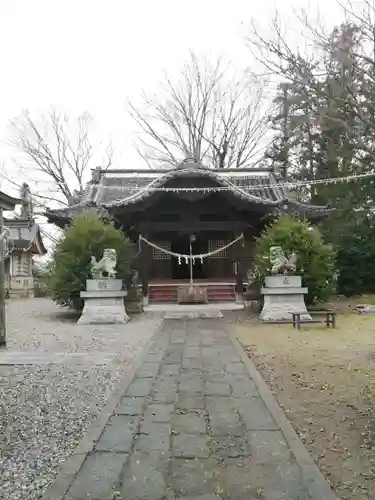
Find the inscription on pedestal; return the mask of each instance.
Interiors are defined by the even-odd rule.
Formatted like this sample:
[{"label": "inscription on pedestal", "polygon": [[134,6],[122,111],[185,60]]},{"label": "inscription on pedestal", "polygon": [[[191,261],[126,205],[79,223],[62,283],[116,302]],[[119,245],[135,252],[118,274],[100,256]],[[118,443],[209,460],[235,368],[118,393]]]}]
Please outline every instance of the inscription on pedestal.
[{"label": "inscription on pedestal", "polygon": [[288,286],[293,287],[301,287],[302,283],[301,276],[279,275],[275,276],[270,276],[266,277],[265,282],[265,288],[286,287]]},{"label": "inscription on pedestal", "polygon": [[103,278],[105,279],[94,279],[86,280],[86,290],[89,291],[112,290],[113,291],[121,291],[122,287],[122,280],[107,278]]}]

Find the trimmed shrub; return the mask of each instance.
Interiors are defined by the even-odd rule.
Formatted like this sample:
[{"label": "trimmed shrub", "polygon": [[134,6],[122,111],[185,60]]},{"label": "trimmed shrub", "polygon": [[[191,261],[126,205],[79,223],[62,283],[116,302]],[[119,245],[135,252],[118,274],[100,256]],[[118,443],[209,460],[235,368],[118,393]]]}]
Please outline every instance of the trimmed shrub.
[{"label": "trimmed shrub", "polygon": [[292,216],[282,216],[268,225],[256,241],[255,273],[259,281],[263,283],[265,277],[271,274],[271,265],[269,257],[270,246],[281,246],[287,258],[294,252],[297,256],[297,269],[295,274],[302,276],[303,286],[308,287],[308,294],[305,301],[309,304],[322,302],[328,299],[332,293],[335,269],[335,258],[333,248],[329,245],[325,245],[318,229],[311,227],[307,221]]},{"label": "trimmed shrub", "polygon": [[73,307],[78,310],[82,309],[83,303],[80,297],[80,292],[86,289],[86,279],[91,278],[91,256],[95,256],[97,260],[102,259],[104,248],[114,248],[117,253],[117,277],[129,285],[131,281],[131,266],[134,255],[134,248],[131,242],[121,231],[116,229],[111,223],[107,222],[89,211],[74,218],[70,226],[66,228],[56,247],[52,260],[49,266],[49,277],[48,282],[52,297],[57,303],[64,306]]}]

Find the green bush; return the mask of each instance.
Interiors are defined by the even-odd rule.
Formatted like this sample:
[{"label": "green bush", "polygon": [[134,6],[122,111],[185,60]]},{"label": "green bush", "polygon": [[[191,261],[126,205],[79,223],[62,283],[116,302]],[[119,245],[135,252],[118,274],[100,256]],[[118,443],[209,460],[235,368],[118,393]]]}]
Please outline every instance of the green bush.
[{"label": "green bush", "polygon": [[256,248],[255,269],[258,280],[263,283],[265,277],[270,275],[272,267],[269,258],[269,251],[271,246],[281,246],[287,258],[295,251],[297,258],[297,274],[302,276],[303,286],[308,287],[308,294],[305,301],[309,304],[321,302],[329,298],[332,292],[335,267],[334,251],[331,246],[325,245],[319,232],[316,228],[312,228],[307,221],[288,216],[282,216],[268,225],[256,241]]},{"label": "green bush", "polygon": [[82,309],[83,303],[80,297],[80,292],[86,289],[86,279],[91,278],[90,268],[91,264],[91,256],[95,256],[97,260],[101,259],[105,248],[114,248],[117,253],[117,277],[124,280],[125,284],[129,286],[131,279],[131,266],[134,255],[134,249],[131,243],[120,230],[116,229],[111,223],[104,221],[89,211],[76,217],[70,226],[65,229],[61,239],[56,246],[52,261],[49,266],[49,287],[53,299],[61,305],[72,307],[78,310]]},{"label": "green bush", "polygon": [[338,280],[337,286],[339,293],[348,296],[371,293],[375,293],[375,217],[372,213],[367,214],[365,213],[348,219],[346,223],[342,225],[338,241],[337,258]]}]

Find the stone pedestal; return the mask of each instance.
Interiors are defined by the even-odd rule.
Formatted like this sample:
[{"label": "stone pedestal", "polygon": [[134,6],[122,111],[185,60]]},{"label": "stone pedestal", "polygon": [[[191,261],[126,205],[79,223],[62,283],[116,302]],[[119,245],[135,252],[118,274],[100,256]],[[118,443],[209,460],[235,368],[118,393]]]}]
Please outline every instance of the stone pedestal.
[{"label": "stone pedestal", "polygon": [[275,321],[292,320],[292,312],[304,313],[301,317],[302,320],[311,320],[311,315],[307,312],[304,300],[304,295],[308,292],[307,288],[301,286],[301,276],[286,276],[280,275],[267,277],[265,281],[265,286],[261,290],[262,295],[264,295],[264,303],[262,311],[259,318],[264,321]]},{"label": "stone pedestal", "polygon": [[126,313],[124,305],[124,299],[126,292],[122,290],[122,280],[106,278],[100,279],[92,279],[86,281],[86,290],[80,294],[84,301],[84,308],[81,316],[77,323],[81,324],[125,324],[129,319]]},{"label": "stone pedestal", "polygon": [[8,290],[9,298],[34,298],[34,278],[31,276],[12,276],[9,281]]}]

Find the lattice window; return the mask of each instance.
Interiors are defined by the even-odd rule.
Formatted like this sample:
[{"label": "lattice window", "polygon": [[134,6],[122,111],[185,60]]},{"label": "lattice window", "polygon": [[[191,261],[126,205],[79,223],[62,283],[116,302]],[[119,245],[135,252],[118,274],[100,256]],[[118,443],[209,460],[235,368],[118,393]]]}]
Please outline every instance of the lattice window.
[{"label": "lattice window", "polygon": [[[152,248],[152,255],[154,260],[170,260],[171,256],[170,255],[155,248]],[[168,251],[171,251],[171,246],[170,242],[157,242],[154,244],[156,244],[160,247]]]},{"label": "lattice window", "polygon": [[[216,250],[228,244],[230,242],[227,240],[209,240],[208,245],[208,251],[211,252]],[[213,255],[211,258],[226,258],[227,256],[227,249],[224,250]]]}]

